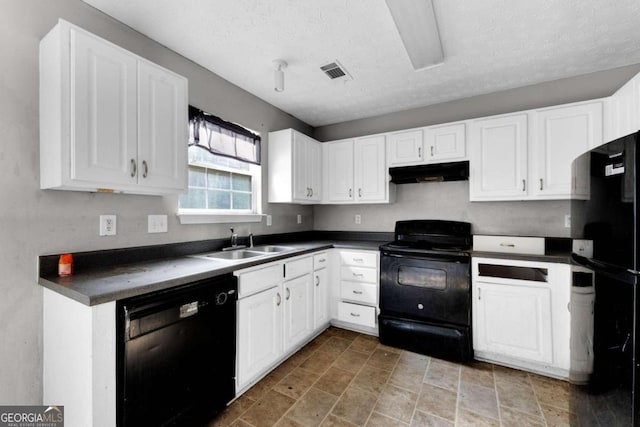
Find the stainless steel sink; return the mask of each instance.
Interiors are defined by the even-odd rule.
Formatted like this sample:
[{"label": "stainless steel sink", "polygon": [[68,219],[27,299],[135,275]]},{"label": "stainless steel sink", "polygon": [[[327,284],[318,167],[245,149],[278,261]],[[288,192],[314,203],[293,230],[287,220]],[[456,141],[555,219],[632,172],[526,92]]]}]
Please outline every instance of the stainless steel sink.
[{"label": "stainless steel sink", "polygon": [[264,255],[264,251],[242,250],[233,250],[231,251],[217,252],[200,255],[203,257],[215,259],[228,260],[237,260],[255,257]]},{"label": "stainless steel sink", "polygon": [[294,248],[286,246],[270,245],[258,245],[260,246],[255,246],[249,249],[252,251],[256,251],[264,253],[274,253],[283,252],[291,250],[295,249]]}]

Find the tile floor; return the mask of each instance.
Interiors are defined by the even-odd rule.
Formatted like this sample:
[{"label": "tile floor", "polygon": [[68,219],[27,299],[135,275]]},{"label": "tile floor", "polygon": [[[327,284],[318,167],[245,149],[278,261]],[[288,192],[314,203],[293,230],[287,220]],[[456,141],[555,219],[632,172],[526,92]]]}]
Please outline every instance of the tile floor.
[{"label": "tile floor", "polygon": [[598,425],[595,421],[581,422],[578,412],[590,411],[584,398],[585,408],[576,411],[574,394],[569,384],[549,378],[479,362],[462,365],[381,345],[377,338],[331,327],[286,361],[234,402],[208,426],[228,426],[246,427],[279,426],[543,426]]}]

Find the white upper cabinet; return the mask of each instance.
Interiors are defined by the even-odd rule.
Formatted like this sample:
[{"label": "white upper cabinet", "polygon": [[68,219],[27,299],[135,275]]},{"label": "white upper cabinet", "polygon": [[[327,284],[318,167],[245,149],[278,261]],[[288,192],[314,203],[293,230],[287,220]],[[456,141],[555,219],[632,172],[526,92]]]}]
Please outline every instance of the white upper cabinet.
[{"label": "white upper cabinet", "polygon": [[589,197],[589,187],[588,164],[572,164],[576,157],[592,148],[602,144],[603,136],[603,102],[599,100],[529,111],[523,113],[476,120],[471,123],[470,148],[470,200],[475,201],[571,199],[585,199]]},{"label": "white upper cabinet", "polygon": [[187,156],[188,122],[187,79],[156,65],[65,21],[61,20],[42,40],[40,46],[40,90],[41,188],[87,191],[111,191],[144,194],[167,194],[187,191]]},{"label": "white upper cabinet", "polygon": [[320,202],[322,195],[321,147],[319,142],[293,129],[286,129],[269,133],[268,146],[269,153],[268,158],[268,202],[273,203],[296,203],[307,204]]},{"label": "white upper cabinet", "polygon": [[423,129],[398,132],[388,134],[388,160],[387,165],[390,167],[410,165],[418,164],[423,162]]},{"label": "white upper cabinet", "polygon": [[517,114],[477,120],[471,123],[470,142],[470,200],[491,200],[523,198],[527,193],[527,145],[528,139],[526,114]]},{"label": "white upper cabinet", "polygon": [[424,131],[425,135],[424,147],[425,159],[426,163],[444,162],[466,160],[466,145],[465,124],[461,123],[448,125],[427,127]]},{"label": "white upper cabinet", "polygon": [[385,136],[374,136],[372,137],[359,138],[355,140],[355,162],[353,168],[355,172],[355,189],[354,194],[357,202],[365,203],[382,202],[389,202],[389,185],[388,174],[385,165]]},{"label": "white upper cabinet", "polygon": [[327,184],[326,189],[327,194],[326,201],[332,203],[350,203],[354,201],[354,140],[335,141],[326,143],[322,146],[325,153],[325,175]]},{"label": "white upper cabinet", "polygon": [[176,141],[184,141],[185,124],[188,118],[183,112],[188,111],[187,99],[184,95],[186,91],[184,79],[149,62],[140,62],[138,69],[138,146],[139,169],[138,175],[144,182],[147,187],[183,190],[186,179],[187,166],[187,152],[182,143],[177,145]]},{"label": "white upper cabinet", "polygon": [[640,129],[640,74],[638,74],[607,99],[605,106],[605,142],[613,140],[637,131]]},{"label": "white upper cabinet", "polygon": [[328,142],[323,145],[325,195],[322,203],[334,204],[341,203],[345,204],[354,203],[388,203],[393,201],[394,185],[390,184],[385,161],[386,148],[384,135]]},{"label": "white upper cabinet", "polygon": [[539,197],[586,198],[588,194],[588,165],[578,165],[570,166],[575,158],[594,147],[602,144],[603,137],[602,122],[602,102],[591,102],[572,106],[550,108],[536,111],[533,117],[535,122],[534,129],[534,167],[532,173],[532,194]]}]

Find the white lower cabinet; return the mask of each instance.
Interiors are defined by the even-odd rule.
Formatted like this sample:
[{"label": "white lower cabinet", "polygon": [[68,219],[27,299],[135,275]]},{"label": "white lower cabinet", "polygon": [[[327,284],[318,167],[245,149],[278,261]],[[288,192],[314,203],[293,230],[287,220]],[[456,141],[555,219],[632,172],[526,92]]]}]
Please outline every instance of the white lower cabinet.
[{"label": "white lower cabinet", "polygon": [[314,271],[313,275],[314,285],[314,295],[313,299],[314,305],[314,330],[318,330],[329,323],[329,312],[328,308],[329,302],[329,284],[328,263],[329,257],[328,252],[323,252],[314,256]]},{"label": "white lower cabinet", "polygon": [[570,319],[569,306],[571,283],[571,266],[563,264],[501,259],[474,258],[472,264],[473,326],[474,330],[473,339],[474,352],[477,359],[533,371],[561,378],[568,378],[570,361]]},{"label": "white lower cabinet", "polygon": [[241,386],[248,383],[276,362],[281,355],[283,346],[282,325],[282,300],[280,284],[271,288],[242,299],[238,300],[237,333],[237,345],[238,349],[236,377],[237,385]]},{"label": "white lower cabinet", "polygon": [[363,332],[377,334],[378,295],[379,283],[379,251],[364,251],[338,250],[339,263],[336,263],[336,282],[339,287],[336,291],[335,302],[337,306],[336,323],[339,326]]},{"label": "white lower cabinet", "polygon": [[327,308],[328,300],[328,284],[325,276],[327,259],[326,252],[321,252],[324,256],[304,255],[240,270],[234,273],[238,278],[238,284],[236,370],[236,394],[240,395],[277,365],[301,347],[329,324]]},{"label": "white lower cabinet", "polygon": [[313,304],[313,291],[312,274],[308,273],[289,281],[283,283],[284,296],[284,346],[285,352],[297,346],[313,333]]}]

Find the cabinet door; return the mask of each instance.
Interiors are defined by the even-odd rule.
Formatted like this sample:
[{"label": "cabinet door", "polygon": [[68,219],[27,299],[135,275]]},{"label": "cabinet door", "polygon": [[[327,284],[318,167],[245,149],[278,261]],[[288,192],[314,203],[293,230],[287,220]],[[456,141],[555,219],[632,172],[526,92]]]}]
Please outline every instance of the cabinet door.
[{"label": "cabinet door", "polygon": [[322,156],[320,143],[314,140],[310,139],[307,142],[306,162],[306,166],[308,173],[307,180],[310,191],[309,200],[313,202],[320,202],[322,194],[321,190],[322,182]]},{"label": "cabinet door", "polygon": [[551,327],[551,292],[549,288],[519,285],[510,285],[480,282],[475,285],[474,306],[474,349],[511,357],[538,362],[551,363],[553,358]]},{"label": "cabinet door", "polygon": [[325,325],[329,322],[329,312],[328,308],[329,298],[328,292],[329,292],[328,276],[327,269],[323,268],[314,272],[314,331]]},{"label": "cabinet door", "polygon": [[353,140],[346,140],[327,143],[327,153],[325,169],[327,174],[327,181],[328,185],[327,194],[327,202],[349,202],[354,200],[354,149]]},{"label": "cabinet door", "polygon": [[577,194],[578,186],[583,192],[587,187],[588,172],[586,163],[572,166],[573,159],[594,147],[602,144],[602,102],[595,102],[580,105],[541,110],[534,113],[535,127],[534,147],[535,157],[535,166],[531,175],[535,180],[532,184],[532,192],[535,196],[542,197],[548,196],[579,197],[586,196]]},{"label": "cabinet door", "polygon": [[470,190],[471,200],[503,200],[524,198],[527,194],[527,114],[514,115],[474,121],[471,127],[470,156],[471,173],[470,180]]},{"label": "cabinet door", "polygon": [[606,132],[606,140],[609,141],[622,137],[636,131],[640,128],[640,91],[640,75],[638,75],[624,85],[609,98],[607,102],[606,117],[607,115],[605,134]]},{"label": "cabinet door", "polygon": [[388,174],[385,165],[385,136],[374,136],[376,137],[360,138],[355,141],[355,196],[357,201],[363,202],[384,201],[387,196],[387,190],[388,186],[387,177]]},{"label": "cabinet door", "polygon": [[433,126],[425,129],[425,158],[427,162],[439,162],[446,161],[461,160],[466,158],[466,146],[465,123],[442,126]]},{"label": "cabinet door", "polygon": [[417,130],[394,133],[389,136],[388,159],[388,167],[398,166],[411,165],[422,163],[423,159],[423,130]]},{"label": "cabinet door", "polygon": [[282,308],[284,301],[280,286],[277,286],[238,301],[237,328],[238,333],[237,354],[237,389],[241,388],[262,373],[281,356],[283,343],[282,336]]},{"label": "cabinet door", "polygon": [[144,186],[183,191],[187,191],[187,152],[188,134],[187,83],[185,79],[146,61],[138,61],[138,182]]},{"label": "cabinet door", "polygon": [[137,179],[132,172],[132,162],[137,162],[136,83],[137,59],[131,54],[89,34],[72,28],[70,32],[71,48],[71,136],[70,155],[71,161],[70,176],[71,180],[94,182],[99,186],[109,188],[124,184],[135,184]]},{"label": "cabinet door", "polygon": [[292,149],[293,163],[292,167],[293,171],[293,181],[292,185],[293,189],[293,199],[296,201],[307,202],[310,195],[310,188],[308,180],[309,173],[307,165],[308,137],[293,130],[292,135]]},{"label": "cabinet door", "polygon": [[313,325],[314,321],[313,316],[313,284],[312,275],[310,273],[284,283],[284,344],[285,352],[299,344],[313,332]]}]

